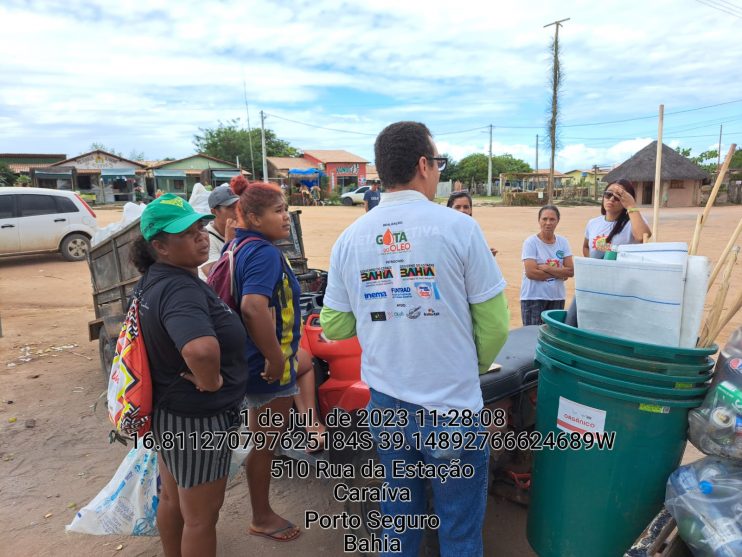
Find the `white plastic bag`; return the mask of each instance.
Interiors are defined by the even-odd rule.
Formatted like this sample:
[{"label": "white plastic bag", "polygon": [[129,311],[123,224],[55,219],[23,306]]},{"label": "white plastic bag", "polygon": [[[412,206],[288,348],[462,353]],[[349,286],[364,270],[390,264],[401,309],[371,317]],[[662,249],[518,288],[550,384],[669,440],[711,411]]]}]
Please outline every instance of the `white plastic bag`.
[{"label": "white plastic bag", "polygon": [[116,471],[113,477],[88,505],[79,510],[71,523],[66,527],[66,531],[97,535],[120,535],[157,536],[156,515],[159,498],[159,477],[157,467],[157,454],[140,446],[136,449],[132,448]]},{"label": "white plastic bag", "polygon": [[210,193],[201,183],[195,183],[192,193],[188,201],[191,206],[197,213],[210,214],[211,212],[208,204],[208,200]]},{"label": "white plastic bag", "polygon": [[229,472],[229,479],[232,480],[239,472],[253,448],[252,441],[248,445],[246,442],[245,434],[248,430],[247,426],[243,424],[240,428],[239,433],[240,442],[238,447],[232,450]]}]

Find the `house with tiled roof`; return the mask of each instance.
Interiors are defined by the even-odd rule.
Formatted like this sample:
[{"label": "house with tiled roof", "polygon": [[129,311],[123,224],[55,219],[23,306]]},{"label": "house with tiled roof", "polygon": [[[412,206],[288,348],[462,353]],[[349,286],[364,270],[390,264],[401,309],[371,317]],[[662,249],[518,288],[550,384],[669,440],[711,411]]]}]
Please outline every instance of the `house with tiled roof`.
[{"label": "house with tiled roof", "polygon": [[174,193],[187,199],[191,195],[194,185],[198,182],[210,185],[219,185],[230,182],[231,178],[240,174],[250,176],[249,172],[242,170],[234,163],[202,153],[195,154],[178,160],[162,161],[149,167],[150,176],[154,186],[154,191],[158,190],[167,193]]},{"label": "house with tiled roof", "polygon": [[329,178],[331,192],[337,190],[342,193],[352,190],[366,183],[366,167],[368,160],[344,150],[322,150],[312,149],[303,151],[303,157],[312,163],[318,165],[319,169],[325,172]]},{"label": "house with tiled roof", "polygon": [[4,163],[16,174],[29,176],[31,169],[45,167],[57,162],[65,160],[68,157],[64,154],[41,154],[19,153],[0,153],[0,163]]}]

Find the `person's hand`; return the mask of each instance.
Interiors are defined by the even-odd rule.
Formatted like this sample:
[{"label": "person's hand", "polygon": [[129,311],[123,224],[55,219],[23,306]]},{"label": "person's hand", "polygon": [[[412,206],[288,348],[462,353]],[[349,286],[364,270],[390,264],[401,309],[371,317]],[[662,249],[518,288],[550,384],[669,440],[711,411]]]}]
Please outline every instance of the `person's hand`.
[{"label": "person's hand", "polygon": [[238,226],[238,222],[237,219],[228,218],[225,225],[225,243],[228,243],[235,238],[235,230]]},{"label": "person's hand", "polygon": [[497,255],[498,251],[498,250],[494,248],[490,248],[490,250],[494,258]]},{"label": "person's hand", "polygon": [[273,383],[277,381],[282,377],[285,367],[285,357],[278,360],[270,360],[266,359],[265,364],[265,368],[261,375],[264,380],[269,383]]},{"label": "person's hand", "polygon": [[[195,386],[198,391],[202,392],[206,392],[196,376],[192,372],[188,371],[184,372],[179,375],[184,379],[190,382]],[[216,390],[220,389],[223,384],[223,376],[219,373],[218,380],[218,386]]]},{"label": "person's hand", "polygon": [[619,200],[623,207],[627,210],[636,206],[636,202],[633,196],[628,192],[622,189],[618,193]]}]

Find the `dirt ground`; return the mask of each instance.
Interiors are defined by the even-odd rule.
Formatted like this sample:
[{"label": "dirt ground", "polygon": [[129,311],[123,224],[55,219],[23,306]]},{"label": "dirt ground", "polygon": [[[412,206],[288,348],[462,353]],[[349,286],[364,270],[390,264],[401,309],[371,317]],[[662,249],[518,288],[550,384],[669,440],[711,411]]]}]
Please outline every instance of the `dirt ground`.
[{"label": "dirt ground", "polygon": [[[3,336],[0,340],[0,525],[0,553],[8,555],[160,555],[161,551],[158,538],[96,537],[65,533],[64,526],[72,520],[76,509],[85,506],[108,481],[128,449],[107,441],[109,428],[102,403],[92,411],[106,385],[99,364],[97,342],[88,342],[87,322],[94,318],[89,275],[86,263],[67,263],[57,255],[0,259],[0,314]],[[219,555],[264,555],[287,556],[300,552],[305,556],[342,555],[342,532],[310,529],[295,543],[279,544],[253,538],[244,533],[251,517],[244,480],[231,482],[218,527]],[[507,280],[512,326],[521,325],[518,298],[521,273],[520,252],[523,239],[537,231],[535,208],[476,207],[475,214],[491,245],[500,251],[497,260]],[[331,245],[342,229],[363,213],[361,207],[304,207],[301,221],[309,266],[327,269]],[[502,500],[490,498],[487,517],[485,554],[505,556],[533,555],[525,539],[525,510]],[[300,524],[305,509],[340,511],[340,504],[333,501],[326,482],[283,479],[272,483],[272,500],[277,511]],[[715,261],[742,213],[738,207],[715,208],[701,238],[700,252]],[[660,240],[690,241],[698,209],[663,209],[660,224]],[[566,237],[579,255],[585,223],[598,212],[594,207],[564,208],[558,232]],[[98,221],[101,227],[120,219],[120,211],[99,210]],[[733,329],[742,325],[742,314],[726,327],[718,341],[724,343]],[[730,293],[742,289],[742,272],[737,268]],[[685,460],[698,458],[698,453],[691,449]],[[573,281],[568,281],[568,299],[572,297]]]}]

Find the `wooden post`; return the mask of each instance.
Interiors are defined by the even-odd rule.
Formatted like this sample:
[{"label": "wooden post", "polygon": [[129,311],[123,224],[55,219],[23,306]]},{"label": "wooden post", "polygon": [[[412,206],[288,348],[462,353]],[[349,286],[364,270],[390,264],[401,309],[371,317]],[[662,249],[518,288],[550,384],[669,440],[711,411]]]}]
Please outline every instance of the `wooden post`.
[{"label": "wooden post", "polygon": [[659,107],[659,114],[658,133],[656,157],[656,163],[654,187],[652,235],[652,241],[657,242],[658,238],[659,210],[661,201],[662,189],[661,173],[662,163],[663,134],[664,106],[662,103]]},{"label": "wooden post", "polygon": [[733,246],[742,232],[742,219],[740,219],[736,228],[727,244],[721,254],[710,276],[708,284],[709,291],[711,287],[722,267],[722,266]]},{"label": "wooden post", "polygon": [[[696,228],[694,232],[694,239],[700,236],[701,230],[705,224],[709,213],[714,203],[730,164],[736,150],[736,144],[731,144],[729,150],[717,177],[715,183],[705,207],[703,213],[697,221]],[[694,250],[688,253],[690,255],[696,255],[696,251]],[[696,241],[694,246],[697,250],[698,242]]]},{"label": "wooden post", "polygon": [[725,257],[725,267],[721,283],[709,313],[701,335],[702,341],[702,345],[706,345],[710,339],[710,335],[716,330],[721,318],[724,303],[729,289],[731,276],[739,254],[739,248],[736,248]]}]

